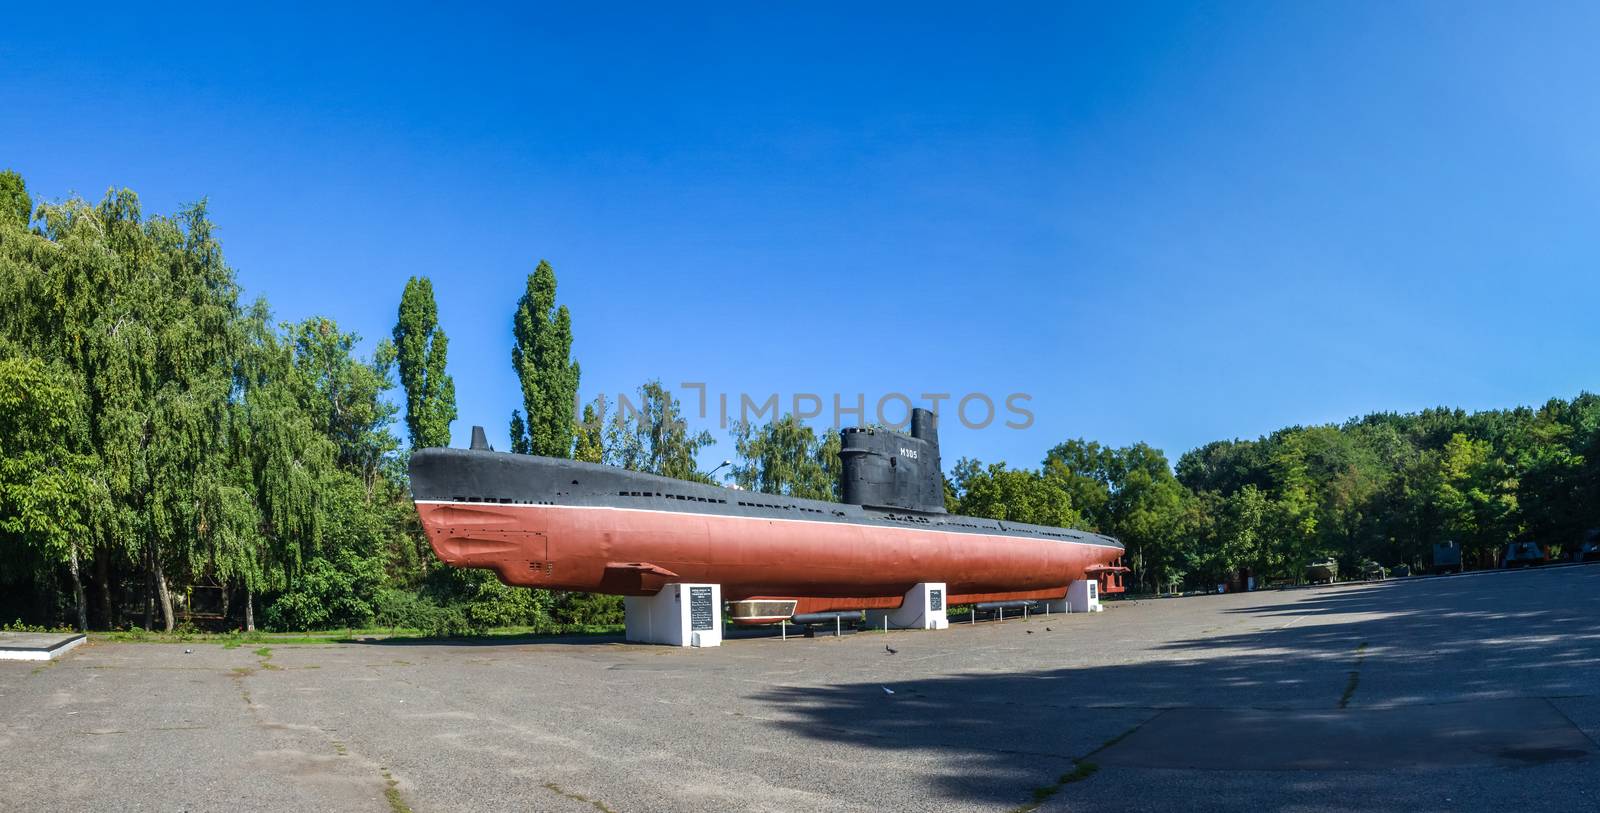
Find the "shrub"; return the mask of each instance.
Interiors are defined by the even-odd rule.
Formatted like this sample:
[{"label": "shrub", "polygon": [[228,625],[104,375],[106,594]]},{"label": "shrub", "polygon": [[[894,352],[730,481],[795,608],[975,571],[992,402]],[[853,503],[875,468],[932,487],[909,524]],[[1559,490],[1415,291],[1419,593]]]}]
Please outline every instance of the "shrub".
[{"label": "shrub", "polygon": [[279,630],[308,630],[371,625],[374,617],[373,603],[385,579],[381,557],[361,557],[345,550],[334,563],[319,556],[309,560],[288,589],[266,608],[265,621],[268,627]]}]

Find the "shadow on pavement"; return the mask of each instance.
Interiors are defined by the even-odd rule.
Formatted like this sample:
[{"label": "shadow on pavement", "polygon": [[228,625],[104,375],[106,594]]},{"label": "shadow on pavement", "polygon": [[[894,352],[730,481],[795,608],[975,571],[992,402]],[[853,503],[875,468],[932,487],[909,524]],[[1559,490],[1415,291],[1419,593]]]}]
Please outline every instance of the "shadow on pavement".
[{"label": "shadow on pavement", "polygon": [[[1026,802],[1031,789],[1072,768],[1073,760],[1103,754],[1108,764],[1163,769],[1251,770],[1419,770],[1466,766],[1474,772],[1560,762],[1560,771],[1592,772],[1596,757],[1595,730],[1582,731],[1547,698],[1594,696],[1600,681],[1600,566],[1522,582],[1523,573],[1480,579],[1423,579],[1310,593],[1297,601],[1224,610],[1251,631],[1156,644],[1141,661],[1001,674],[960,674],[902,681],[841,683],[823,688],[780,687],[755,694],[781,728],[816,741],[818,749],[841,740],[882,750],[887,771],[901,756],[932,752],[944,758],[941,792],[953,799],[1010,806]],[[1349,780],[1297,771],[1270,782],[1317,791]],[[1381,802],[1387,789],[1367,773],[1366,791]],[[1185,711],[1161,726],[1155,724],[1173,708]],[[1360,749],[1360,758],[1340,759],[1348,749]],[[1196,752],[1203,758],[1189,760],[1169,755]],[[918,656],[909,642],[898,657]],[[1141,745],[1139,725],[1153,730]]]}]

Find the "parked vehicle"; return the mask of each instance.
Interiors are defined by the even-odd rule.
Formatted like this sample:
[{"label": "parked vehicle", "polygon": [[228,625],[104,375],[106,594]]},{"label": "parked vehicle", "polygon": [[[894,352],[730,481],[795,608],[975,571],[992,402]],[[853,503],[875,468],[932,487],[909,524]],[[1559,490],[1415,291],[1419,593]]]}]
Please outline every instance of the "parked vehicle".
[{"label": "parked vehicle", "polygon": [[1403,578],[1411,576],[1409,565],[1403,563],[1394,566],[1390,571],[1390,575],[1397,578]]},{"label": "parked vehicle", "polygon": [[1383,580],[1387,577],[1384,569],[1378,562],[1371,560],[1367,560],[1362,563],[1361,570],[1362,578],[1369,581],[1374,580]]},{"label": "parked vehicle", "polygon": [[1323,561],[1314,563],[1308,566],[1305,574],[1307,582],[1314,584],[1318,583],[1331,584],[1337,580],[1338,572],[1338,562],[1331,558]]},{"label": "parked vehicle", "polygon": [[1430,570],[1433,574],[1454,573],[1462,572],[1462,554],[1460,544],[1454,541],[1435,543],[1432,547],[1432,564]]},{"label": "parked vehicle", "polygon": [[1592,530],[1587,533],[1583,542],[1574,548],[1570,555],[1572,562],[1583,562],[1600,561],[1600,530]]},{"label": "parked vehicle", "polygon": [[1506,547],[1501,563],[1501,568],[1510,568],[1543,565],[1550,561],[1549,551],[1543,544],[1533,541],[1512,542]]}]

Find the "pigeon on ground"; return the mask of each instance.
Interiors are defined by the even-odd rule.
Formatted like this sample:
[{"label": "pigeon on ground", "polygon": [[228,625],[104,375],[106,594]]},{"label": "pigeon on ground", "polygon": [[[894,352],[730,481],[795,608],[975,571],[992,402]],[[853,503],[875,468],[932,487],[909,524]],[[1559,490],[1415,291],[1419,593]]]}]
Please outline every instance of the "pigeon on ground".
[{"label": "pigeon on ground", "polygon": [[1053,631],[1053,629],[1052,628],[1047,626],[1045,629],[1045,631]]},{"label": "pigeon on ground", "polygon": [[885,649],[887,653],[892,655],[897,653],[896,649],[892,648],[886,644]]},{"label": "pigeon on ground", "polygon": [[1032,630],[1026,630],[1026,634],[1034,634],[1034,631]]},{"label": "pigeon on ground", "polygon": [[192,654],[194,650],[190,649],[185,649],[185,654]]}]

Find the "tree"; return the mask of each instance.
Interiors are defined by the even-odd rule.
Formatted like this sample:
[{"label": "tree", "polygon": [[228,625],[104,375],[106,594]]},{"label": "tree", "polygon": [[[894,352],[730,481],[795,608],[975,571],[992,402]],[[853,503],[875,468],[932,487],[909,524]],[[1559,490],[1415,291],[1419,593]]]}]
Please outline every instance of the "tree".
[{"label": "tree", "polygon": [[448,446],[450,442],[450,424],[457,416],[454,382],[446,371],[448,342],[446,334],[439,325],[431,281],[426,277],[411,277],[405,286],[393,335],[400,381],[406,393],[405,420],[413,449]]},{"label": "tree", "polygon": [[[583,407],[582,418],[575,430],[576,439],[573,458],[584,462],[599,463],[605,461],[605,437],[606,417],[609,407],[606,397],[602,395]],[[517,425],[520,417],[514,414],[513,427]]]},{"label": "tree", "polygon": [[84,543],[88,539],[94,503],[91,456],[83,453],[79,396],[65,370],[51,369],[38,358],[11,353],[0,358],[0,532],[24,543],[22,547],[5,552],[21,569],[39,573],[59,564],[67,564],[72,582],[77,628],[87,631],[88,619],[80,566]]},{"label": "tree", "polygon": [[1030,469],[1008,469],[1004,462],[985,466],[976,460],[963,458],[956,463],[953,474],[957,514],[1064,528],[1081,527],[1082,519],[1071,503],[1071,495],[1059,480]]},{"label": "tree", "polygon": [[1083,516],[1088,528],[1101,531],[1111,523],[1107,508],[1111,498],[1113,452],[1097,443],[1080,439],[1072,439],[1056,446],[1047,453],[1044,463],[1044,472],[1063,486],[1072,497],[1072,504]]},{"label": "tree", "polygon": [[733,479],[740,487],[757,492],[831,501],[838,501],[839,443],[836,432],[819,439],[812,429],[791,414],[758,427],[742,421],[731,430],[739,463],[732,467]]},{"label": "tree", "polygon": [[19,174],[11,170],[0,171],[0,225],[9,225],[24,229],[32,218],[32,202],[23,179]]},{"label": "tree", "polygon": [[609,425],[605,445],[606,462],[627,469],[700,482],[711,482],[708,477],[698,471],[696,457],[701,449],[715,442],[708,431],[691,432],[681,414],[679,402],[655,379],[641,386],[637,392],[639,403],[636,409],[626,401],[620,404]]},{"label": "tree", "polygon": [[574,438],[574,407],[580,376],[579,365],[570,358],[572,331],[570,314],[565,306],[556,307],[556,277],[548,262],[541,260],[534,273],[528,277],[526,290],[518,303],[513,326],[515,340],[512,352],[512,363],[521,383],[525,415],[514,412],[511,422],[512,452],[559,457],[571,457]]},{"label": "tree", "polygon": [[312,317],[286,328],[288,339],[293,348],[293,365],[298,374],[296,382],[307,389],[304,399],[318,429],[335,443],[339,465],[357,473],[365,486],[370,501],[384,457],[398,449],[398,441],[388,429],[397,410],[381,396],[395,385],[390,374],[396,350],[388,341],[380,342],[372,359],[363,361],[352,355],[359,336],[341,331],[335,321],[324,317]]},{"label": "tree", "polygon": [[170,217],[143,218],[136,195],[125,190],[111,193],[96,207],[77,199],[38,208],[42,225],[37,236],[9,232],[5,242],[19,249],[8,264],[4,307],[7,334],[43,357],[61,362],[74,380],[83,382],[83,421],[94,462],[94,491],[108,495],[90,533],[101,556],[124,556],[143,563],[157,601],[147,605],[147,618],[158,605],[165,629],[174,626],[169,574],[185,577],[203,557],[210,527],[200,523],[195,493],[210,457],[223,451],[232,383],[231,361],[238,294],[232,270],[225,265],[203,202]]}]

